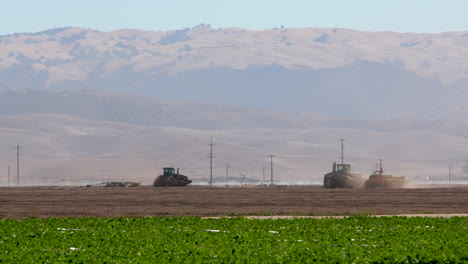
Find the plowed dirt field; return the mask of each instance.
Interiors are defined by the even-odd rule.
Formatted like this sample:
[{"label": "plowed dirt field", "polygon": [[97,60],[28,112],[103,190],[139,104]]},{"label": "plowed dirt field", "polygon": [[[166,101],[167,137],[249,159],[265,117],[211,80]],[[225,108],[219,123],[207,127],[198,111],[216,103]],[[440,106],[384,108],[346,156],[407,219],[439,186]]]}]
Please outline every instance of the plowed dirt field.
[{"label": "plowed dirt field", "polygon": [[291,216],[310,215],[314,216],[327,215],[436,214],[456,213],[463,214],[468,213],[468,187],[449,187],[406,189],[325,189],[315,186],[260,188],[215,188],[203,187],[157,188],[149,187],[116,188],[106,187],[40,187],[0,188],[0,218],[19,219],[33,217],[107,217],[180,216],[220,216],[251,215],[287,215]]}]

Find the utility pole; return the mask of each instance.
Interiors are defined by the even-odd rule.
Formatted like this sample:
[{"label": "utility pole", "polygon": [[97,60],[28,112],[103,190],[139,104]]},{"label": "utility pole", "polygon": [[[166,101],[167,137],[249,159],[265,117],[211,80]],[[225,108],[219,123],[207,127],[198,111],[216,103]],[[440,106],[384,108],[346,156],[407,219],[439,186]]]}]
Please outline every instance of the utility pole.
[{"label": "utility pole", "polygon": [[210,147],[210,151],[209,155],[210,161],[210,184],[211,188],[213,184],[212,174],[213,168],[213,157],[214,159],[213,153],[213,149],[214,143],[213,145],[213,140],[211,137],[211,141],[209,145]]},{"label": "utility pole", "polygon": [[344,164],[344,139],[340,139],[341,141],[341,164]]},{"label": "utility pole", "polygon": [[449,164],[449,184],[451,184],[452,176],[452,164]]},{"label": "utility pole", "polygon": [[379,174],[382,175],[383,174],[382,159],[380,159],[380,163]]},{"label": "utility pole", "polygon": [[10,186],[10,165],[8,165],[8,186]]},{"label": "utility pole", "polygon": [[19,186],[20,183],[19,178],[19,171],[20,167],[19,160],[19,148],[20,150],[19,142],[18,142],[16,147],[17,149],[17,185]]},{"label": "utility pole", "polygon": [[265,181],[265,171],[266,167],[264,165],[262,168],[263,174],[262,183],[261,181],[262,187]]},{"label": "utility pole", "polygon": [[228,186],[228,175],[229,165],[226,166],[226,172],[225,177],[226,189]]},{"label": "utility pole", "polygon": [[270,155],[267,157],[270,157],[271,162],[271,166],[270,170],[271,174],[271,186],[273,186],[273,157],[275,157],[275,155]]}]

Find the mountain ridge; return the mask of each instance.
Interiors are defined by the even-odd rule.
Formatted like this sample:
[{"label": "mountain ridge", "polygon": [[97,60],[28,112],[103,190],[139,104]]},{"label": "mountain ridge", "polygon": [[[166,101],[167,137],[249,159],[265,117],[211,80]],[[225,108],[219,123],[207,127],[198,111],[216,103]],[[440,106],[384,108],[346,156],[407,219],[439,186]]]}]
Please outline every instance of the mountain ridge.
[{"label": "mountain ridge", "polygon": [[[390,32],[369,32],[332,28],[276,29],[259,31],[236,28],[214,29],[205,24],[196,27],[164,32],[146,31],[127,29],[105,32],[80,28],[58,28],[36,33],[0,36],[0,89],[84,90],[105,90],[138,94],[174,101],[179,100],[206,103],[237,105],[271,111],[315,113],[339,117],[374,118],[405,115],[424,117],[437,116],[438,112],[451,113],[452,106],[440,104],[460,92],[459,83],[468,78],[468,32],[448,32],[437,34],[402,33]],[[341,96],[354,98],[352,101],[342,101]],[[331,107],[337,99],[342,107]],[[253,101],[254,96],[262,99]],[[432,109],[435,104],[438,110]]]},{"label": "mountain ridge", "polygon": [[[356,59],[401,66],[422,76],[433,76],[450,83],[467,75],[467,64],[464,59],[467,55],[468,31],[433,34],[384,32],[370,32],[345,29],[330,28],[276,29],[259,31],[237,28],[213,29],[204,24],[191,28],[162,32],[127,29],[105,32],[81,28],[69,28],[45,30],[54,34],[31,33],[27,35],[17,34],[0,37],[1,43],[5,44],[0,51],[3,60],[0,64],[3,68],[16,62],[33,63],[53,67],[75,60],[91,61],[99,59],[131,60],[138,63],[139,67],[148,69],[149,65],[175,64],[170,67],[170,72],[179,72],[189,69],[210,67],[212,65],[237,69],[242,69],[250,65],[282,65],[290,69],[296,66],[316,69],[337,67],[351,64]],[[457,76],[449,76],[447,65]],[[457,63],[460,68],[453,70],[452,63]],[[27,46],[37,46],[34,50],[28,50]],[[458,49],[455,57],[453,46]],[[230,54],[221,56],[219,51]],[[14,47],[7,46],[15,43]]]}]

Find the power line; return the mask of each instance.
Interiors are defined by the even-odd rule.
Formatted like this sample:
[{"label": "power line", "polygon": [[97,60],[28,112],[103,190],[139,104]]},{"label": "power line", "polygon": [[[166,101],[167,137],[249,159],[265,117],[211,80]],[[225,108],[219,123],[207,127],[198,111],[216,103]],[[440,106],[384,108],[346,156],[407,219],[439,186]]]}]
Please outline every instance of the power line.
[{"label": "power line", "polygon": [[[83,156],[61,155],[34,154],[23,154],[20,156],[24,159],[25,157],[30,158],[51,158],[74,159],[83,159],[87,160],[92,159],[106,159],[110,160],[115,159],[131,159],[154,158],[155,155],[129,156]],[[394,158],[386,158],[386,161],[397,162],[436,163],[459,162],[466,162],[466,159],[455,159],[451,158],[443,159],[432,159]],[[282,159],[292,159],[296,160],[301,159],[305,159],[328,160],[333,158],[337,156],[327,155],[291,155],[281,154]],[[360,160],[366,161],[368,160],[372,161],[376,159],[373,157],[366,157],[355,156],[347,158],[353,161]],[[257,155],[251,155],[251,158],[260,158],[263,156]],[[226,155],[235,155],[231,153],[226,153]],[[196,167],[201,169],[203,167]],[[1,154],[0,152],[0,156],[4,156]]]}]

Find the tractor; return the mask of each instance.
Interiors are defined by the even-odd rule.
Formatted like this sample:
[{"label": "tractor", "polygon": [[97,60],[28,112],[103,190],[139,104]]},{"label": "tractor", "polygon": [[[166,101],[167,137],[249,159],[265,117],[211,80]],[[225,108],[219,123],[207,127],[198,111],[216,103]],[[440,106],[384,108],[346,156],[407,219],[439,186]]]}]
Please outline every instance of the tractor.
[{"label": "tractor", "polygon": [[404,176],[400,176],[384,175],[383,174],[382,160],[380,158],[380,169],[375,171],[374,172],[364,184],[365,188],[403,188],[406,184],[407,183]]},{"label": "tractor", "polygon": [[177,169],[177,173],[174,168],[170,167],[167,167],[163,168],[163,174],[158,176],[155,180],[154,182],[154,186],[157,187],[182,187],[187,185],[191,183],[192,181],[187,179],[189,178],[188,177],[179,173],[179,169]]},{"label": "tractor", "polygon": [[361,174],[355,174],[351,173],[351,165],[347,164],[338,164],[334,161],[332,171],[324,175],[324,188],[361,188],[363,184]]}]

